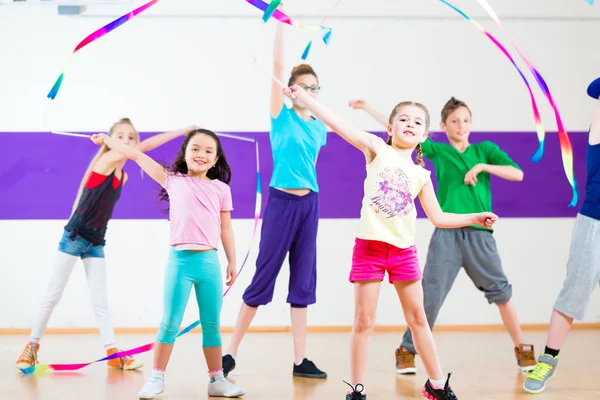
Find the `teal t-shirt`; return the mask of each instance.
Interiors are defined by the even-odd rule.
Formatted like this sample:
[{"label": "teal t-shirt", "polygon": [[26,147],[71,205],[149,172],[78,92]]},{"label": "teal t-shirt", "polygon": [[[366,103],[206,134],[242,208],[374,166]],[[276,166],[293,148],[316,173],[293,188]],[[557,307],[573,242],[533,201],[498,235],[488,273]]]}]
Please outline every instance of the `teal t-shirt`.
[{"label": "teal t-shirt", "polygon": [[[465,151],[461,152],[448,144],[427,139],[422,145],[423,156],[433,163],[437,180],[437,197],[443,212],[462,214],[469,213],[492,212],[492,198],[490,184],[490,173],[482,172],[477,175],[477,182],[475,186],[464,184],[465,175],[477,164],[487,164],[520,168],[497,144],[487,141],[469,145]],[[479,226],[472,226],[478,228],[487,229]]]},{"label": "teal t-shirt", "polygon": [[277,118],[271,118],[271,126],[270,139],[274,164],[270,187],[288,189],[309,189],[315,192],[319,192],[316,173],[316,160],[321,147],[325,146],[327,141],[327,129],[324,123],[316,119],[309,121],[303,120],[295,111],[284,104]]}]

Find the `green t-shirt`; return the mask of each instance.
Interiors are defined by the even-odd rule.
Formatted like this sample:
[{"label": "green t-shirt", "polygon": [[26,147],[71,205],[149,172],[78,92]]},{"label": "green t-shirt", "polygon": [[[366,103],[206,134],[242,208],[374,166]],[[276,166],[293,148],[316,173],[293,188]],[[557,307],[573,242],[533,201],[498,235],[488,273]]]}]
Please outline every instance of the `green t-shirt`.
[{"label": "green t-shirt", "polygon": [[[477,175],[477,182],[475,186],[464,184],[465,175],[477,164],[487,164],[505,166],[513,166],[519,169],[521,168],[503,151],[494,143],[487,141],[469,145],[466,150],[462,153],[448,144],[427,139],[422,145],[423,156],[433,162],[437,179],[437,197],[443,212],[462,214],[469,213],[492,212],[492,201],[490,185],[490,173],[482,172]],[[482,227],[473,225],[474,228],[487,229]]]}]

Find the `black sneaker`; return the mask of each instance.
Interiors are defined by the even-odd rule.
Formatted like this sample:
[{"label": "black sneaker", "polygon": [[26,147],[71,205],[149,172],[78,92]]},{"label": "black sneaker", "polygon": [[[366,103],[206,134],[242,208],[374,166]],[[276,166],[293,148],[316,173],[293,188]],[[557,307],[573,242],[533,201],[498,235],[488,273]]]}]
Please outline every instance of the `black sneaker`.
[{"label": "black sneaker", "polygon": [[318,369],[314,363],[306,358],[305,358],[299,366],[294,364],[293,369],[293,376],[311,378],[317,378],[322,379],[327,378],[327,374],[324,372]]},{"label": "black sneaker", "polygon": [[[349,382],[343,381],[352,388],[352,392],[347,394],[346,395],[345,399],[348,400],[366,400],[367,396],[361,392],[365,391],[364,390],[364,386],[361,384],[357,384],[354,388],[351,384],[347,383]],[[360,391],[359,389],[360,386]]]},{"label": "black sneaker", "polygon": [[458,400],[458,399],[452,390],[449,385],[449,380],[452,373],[449,373],[443,389],[434,389],[428,379],[422,391],[423,396],[427,399],[432,400]]},{"label": "black sneaker", "polygon": [[227,354],[222,357],[222,365],[224,377],[227,377],[230,372],[234,369],[235,369],[236,364],[235,359],[229,354]]}]

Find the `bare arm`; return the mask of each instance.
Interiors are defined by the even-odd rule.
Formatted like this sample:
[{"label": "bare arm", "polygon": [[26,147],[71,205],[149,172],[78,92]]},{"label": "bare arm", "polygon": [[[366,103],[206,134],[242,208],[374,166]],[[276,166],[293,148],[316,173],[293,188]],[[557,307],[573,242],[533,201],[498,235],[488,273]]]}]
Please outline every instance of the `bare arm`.
[{"label": "bare arm", "polygon": [[229,285],[233,284],[237,276],[236,267],[236,257],[234,236],[231,221],[231,212],[227,211],[221,212],[221,239],[228,262],[227,275],[226,279]]},{"label": "bare arm", "polygon": [[91,136],[91,140],[98,145],[106,144],[113,152],[120,154],[126,158],[134,161],[153,179],[162,186],[164,187],[166,182],[166,173],[163,167],[144,153],[139,150],[120,141],[103,134],[96,134]]},{"label": "bare arm", "polygon": [[475,186],[478,181],[477,175],[483,171],[497,176],[504,179],[511,181],[522,181],[524,176],[523,171],[513,166],[507,165],[478,164],[477,164],[470,170],[469,170],[465,176],[464,181],[465,184]]},{"label": "bare arm", "polygon": [[433,225],[440,228],[454,228],[463,227],[476,224],[490,229],[498,217],[492,213],[484,213],[456,214],[443,212],[437,199],[431,180],[429,180],[423,187],[419,195],[419,199],[424,210]]},{"label": "bare arm", "polygon": [[[273,74],[278,81],[283,82],[284,78],[284,45],[283,30],[284,28],[282,23],[277,23],[276,30],[274,48],[274,59]],[[281,88],[275,80],[272,79],[270,112],[271,117],[275,119],[277,118],[284,104],[284,97]]]},{"label": "bare arm", "polygon": [[373,160],[381,145],[381,139],[374,135],[366,132],[340,119],[324,106],[316,100],[300,87],[295,85],[290,88],[285,89],[285,93],[289,95],[293,94],[299,98],[316,117],[328,125],[345,140],[364,153],[368,161]]},{"label": "bare arm", "polygon": [[590,128],[589,139],[589,144],[592,145],[600,144],[600,100],[599,102]]},{"label": "bare arm", "polygon": [[152,150],[176,138],[181,136],[185,136],[193,130],[198,129],[198,127],[194,125],[186,128],[167,132],[155,135],[139,143],[137,147],[140,151],[145,152]]},{"label": "bare arm", "polygon": [[482,170],[490,174],[492,174],[504,179],[511,181],[522,181],[524,176],[523,171],[513,166],[504,166],[498,165],[482,164]]},{"label": "bare arm", "polygon": [[387,117],[383,114],[373,108],[364,100],[352,100],[349,102],[349,106],[355,109],[362,109],[373,118],[387,129],[389,122]]}]

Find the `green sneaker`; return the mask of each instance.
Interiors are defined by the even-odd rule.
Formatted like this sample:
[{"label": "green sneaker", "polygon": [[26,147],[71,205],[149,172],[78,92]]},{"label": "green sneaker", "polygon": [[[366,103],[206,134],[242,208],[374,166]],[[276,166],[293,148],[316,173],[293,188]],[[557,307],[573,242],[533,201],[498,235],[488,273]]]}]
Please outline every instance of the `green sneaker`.
[{"label": "green sneaker", "polygon": [[544,391],[546,387],[546,383],[555,373],[559,358],[546,354],[542,354],[539,358],[534,370],[528,375],[523,385],[523,389],[527,392],[533,394],[538,394]]}]

